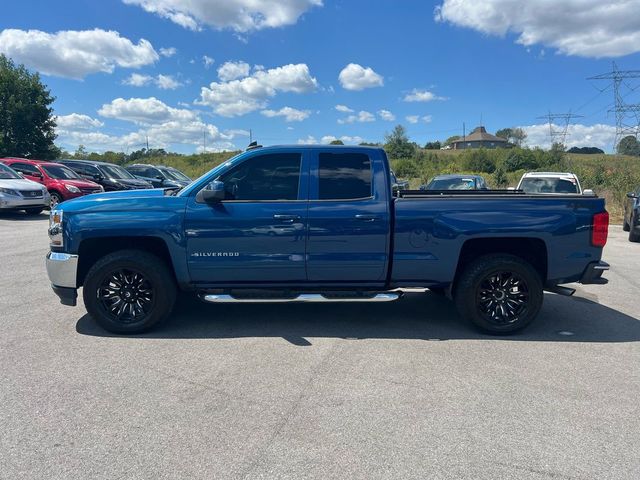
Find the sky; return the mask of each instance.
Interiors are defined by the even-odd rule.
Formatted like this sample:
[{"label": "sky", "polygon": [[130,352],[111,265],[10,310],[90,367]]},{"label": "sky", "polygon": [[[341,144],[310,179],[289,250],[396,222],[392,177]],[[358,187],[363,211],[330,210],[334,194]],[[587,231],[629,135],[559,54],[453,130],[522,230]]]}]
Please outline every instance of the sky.
[{"label": "sky", "polygon": [[[614,60],[620,70],[640,69],[640,1],[556,0],[440,0],[433,2],[413,0],[229,0],[66,0],[62,3],[24,0],[3,5],[0,21],[0,52],[38,72],[56,98],[58,145],[73,152],[81,143],[90,151],[133,151],[147,146],[184,153],[241,149],[249,143],[249,133],[262,145],[330,142],[338,138],[348,144],[379,141],[399,123],[405,126],[411,139],[419,144],[461,134],[483,124],[490,133],[505,127],[522,126],[528,134],[527,145],[549,147],[549,125],[543,117],[550,112],[581,115],[572,119],[566,142],[568,146],[594,146],[611,151],[615,134],[614,97],[611,81],[586,78],[611,71]],[[621,84],[625,103],[640,103],[640,78]]]}]

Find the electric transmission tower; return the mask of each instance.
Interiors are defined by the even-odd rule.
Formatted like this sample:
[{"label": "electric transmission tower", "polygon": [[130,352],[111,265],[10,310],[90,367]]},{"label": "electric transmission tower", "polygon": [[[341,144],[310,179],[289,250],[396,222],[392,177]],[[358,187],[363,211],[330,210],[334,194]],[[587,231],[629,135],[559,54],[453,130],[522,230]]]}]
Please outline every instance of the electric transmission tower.
[{"label": "electric transmission tower", "polygon": [[619,70],[615,62],[612,62],[612,71],[610,72],[588,78],[588,80],[612,80],[614,95],[614,108],[608,111],[615,113],[616,121],[616,134],[614,144],[614,150],[616,150],[620,140],[626,136],[631,135],[637,138],[640,134],[640,104],[625,103],[625,98],[631,93],[637,89],[638,85],[634,86],[630,85],[626,80],[640,78],[640,70]]},{"label": "electric transmission tower", "polygon": [[580,118],[583,116],[570,113],[553,113],[549,112],[547,115],[536,117],[539,119],[546,119],[549,126],[549,134],[551,146],[558,144],[565,148],[566,146],[566,138],[568,134],[568,129],[572,119]]}]

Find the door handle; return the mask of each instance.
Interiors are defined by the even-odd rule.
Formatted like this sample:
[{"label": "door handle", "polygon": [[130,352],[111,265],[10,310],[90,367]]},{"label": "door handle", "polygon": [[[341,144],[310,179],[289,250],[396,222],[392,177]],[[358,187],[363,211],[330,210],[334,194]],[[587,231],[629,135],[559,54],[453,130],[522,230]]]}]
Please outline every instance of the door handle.
[{"label": "door handle", "polygon": [[358,220],[369,222],[371,222],[375,221],[380,218],[379,217],[378,215],[366,214],[356,214],[355,217]]},{"label": "door handle", "polygon": [[301,217],[298,215],[278,214],[274,214],[273,217],[276,220],[278,220],[289,223],[292,223],[297,220],[300,220]]}]

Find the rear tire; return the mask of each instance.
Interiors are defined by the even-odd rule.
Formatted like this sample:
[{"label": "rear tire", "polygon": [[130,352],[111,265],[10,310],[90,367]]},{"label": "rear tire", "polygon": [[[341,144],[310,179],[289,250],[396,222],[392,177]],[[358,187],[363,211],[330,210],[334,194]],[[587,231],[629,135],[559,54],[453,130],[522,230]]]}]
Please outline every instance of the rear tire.
[{"label": "rear tire", "polygon": [[527,262],[516,256],[503,254],[493,254],[480,257],[467,266],[462,273],[455,287],[454,299],[460,315],[473,323],[482,330],[490,334],[497,335],[511,334],[524,328],[532,322],[538,314],[543,302],[543,286],[538,272]]},{"label": "rear tire", "polygon": [[623,218],[623,231],[628,232],[630,231],[630,226]]},{"label": "rear tire", "polygon": [[633,215],[632,215],[630,219],[630,223],[629,236],[628,238],[630,242],[640,242],[640,225],[637,225],[637,223]]},{"label": "rear tire", "polygon": [[120,334],[137,334],[148,330],[164,320],[170,315],[176,300],[176,287],[172,274],[162,260],[154,255],[138,250],[121,250],[108,255],[97,261],[88,272],[84,282],[83,295],[85,306],[89,314],[101,327],[110,332]]}]

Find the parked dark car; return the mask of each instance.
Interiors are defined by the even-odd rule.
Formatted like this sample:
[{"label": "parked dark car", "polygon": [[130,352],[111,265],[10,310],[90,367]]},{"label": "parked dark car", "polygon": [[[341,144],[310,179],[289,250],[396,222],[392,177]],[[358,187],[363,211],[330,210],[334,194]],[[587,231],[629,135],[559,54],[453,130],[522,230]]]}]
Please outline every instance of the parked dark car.
[{"label": "parked dark car", "polygon": [[420,190],[487,190],[488,188],[485,179],[481,176],[477,175],[459,174],[451,174],[447,175],[439,175],[435,177],[427,184],[420,186]]},{"label": "parked dark car", "polygon": [[81,160],[57,160],[57,162],[68,167],[82,177],[102,185],[105,191],[129,190],[140,189],[148,189],[153,188],[151,183],[137,178],[122,167],[114,164],[104,162]]},{"label": "parked dark car", "polygon": [[640,186],[635,191],[628,193],[625,203],[624,209],[623,230],[629,232],[629,241],[634,242],[640,242]]},{"label": "parked dark car", "polygon": [[192,180],[182,172],[172,167],[158,165],[140,164],[129,165],[126,169],[137,178],[152,183],[154,188],[165,188],[180,189],[190,184]]},{"label": "parked dark car", "polygon": [[409,188],[409,182],[408,180],[404,180],[398,179],[393,171],[390,171],[390,177],[392,186],[392,190],[394,194],[402,190],[408,190]]}]

